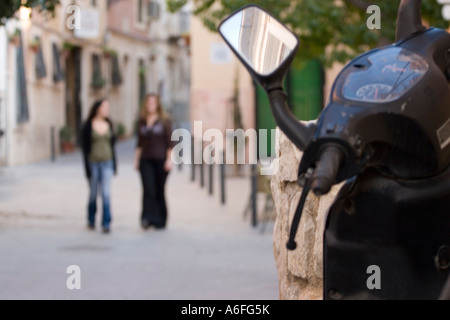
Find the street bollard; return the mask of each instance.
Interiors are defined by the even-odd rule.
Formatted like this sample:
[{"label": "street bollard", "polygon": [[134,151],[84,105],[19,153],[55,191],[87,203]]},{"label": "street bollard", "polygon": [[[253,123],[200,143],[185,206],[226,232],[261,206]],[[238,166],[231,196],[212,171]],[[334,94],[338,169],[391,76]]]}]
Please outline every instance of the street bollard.
[{"label": "street bollard", "polygon": [[[184,166],[182,161],[181,163],[177,165],[179,173],[180,172],[184,171],[183,170],[183,168]],[[183,160],[184,158],[184,148],[183,148],[180,153],[180,156]],[[185,143],[184,138],[183,136],[182,141],[183,145]]]},{"label": "street bollard", "polygon": [[50,129],[50,145],[51,151],[50,149],[51,155],[51,161],[54,162],[56,161],[56,151],[55,134],[55,128],[53,125]]},{"label": "street bollard", "polygon": [[202,161],[200,165],[200,184],[201,188],[204,188],[205,184],[204,169],[204,162]]},{"label": "street bollard", "polygon": [[214,178],[214,166],[215,165],[211,164],[209,166],[209,195],[211,195],[212,196],[214,192],[213,188]]},{"label": "street bollard", "polygon": [[257,218],[257,188],[258,170],[257,165],[252,165],[251,168],[251,194],[252,212],[252,216],[251,223],[252,227],[257,227],[258,223]]},{"label": "street bollard", "polygon": [[[226,200],[225,183],[225,162],[226,161],[222,161],[220,165],[220,177],[221,195],[221,204],[224,205],[226,204]],[[222,151],[222,159],[224,160],[224,154]]]},{"label": "street bollard", "polygon": [[195,178],[196,174],[195,165],[194,144],[194,139],[192,136],[191,141],[191,182],[195,182]]}]

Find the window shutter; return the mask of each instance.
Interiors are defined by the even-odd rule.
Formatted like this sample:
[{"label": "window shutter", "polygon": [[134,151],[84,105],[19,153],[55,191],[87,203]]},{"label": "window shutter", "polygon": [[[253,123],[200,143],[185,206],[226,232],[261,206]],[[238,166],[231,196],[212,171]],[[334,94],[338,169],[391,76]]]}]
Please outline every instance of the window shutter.
[{"label": "window shutter", "polygon": [[[45,63],[42,49],[42,45],[39,45],[39,47],[38,51],[35,55],[35,66],[36,78],[39,79],[45,78],[47,75],[46,67]],[[40,40],[40,38],[36,36],[36,40]]]},{"label": "window shutter", "polygon": [[149,1],[148,6],[148,17],[151,19],[158,19],[160,16],[160,11],[161,11],[159,2],[153,1]]},{"label": "window shutter", "polygon": [[52,45],[53,57],[53,79],[54,83],[57,83],[63,80],[63,74],[61,66],[60,55],[60,53],[58,47],[56,43],[53,43]]},{"label": "window shutter", "polygon": [[114,86],[118,86],[122,84],[122,76],[120,71],[119,60],[117,55],[114,55],[112,58],[112,83]]},{"label": "window shutter", "polygon": [[92,57],[92,61],[93,65],[92,70],[93,71],[92,76],[92,83],[91,85],[93,89],[97,90],[101,89],[105,86],[106,82],[102,75],[101,66],[101,61],[99,55],[93,53]]},{"label": "window shutter", "polygon": [[29,121],[29,115],[27,93],[27,86],[25,73],[24,58],[23,49],[22,36],[20,32],[20,39],[21,39],[19,47],[17,48],[16,55],[17,65],[16,69],[17,77],[17,106],[16,104],[17,110],[17,119],[18,123],[23,123]]}]

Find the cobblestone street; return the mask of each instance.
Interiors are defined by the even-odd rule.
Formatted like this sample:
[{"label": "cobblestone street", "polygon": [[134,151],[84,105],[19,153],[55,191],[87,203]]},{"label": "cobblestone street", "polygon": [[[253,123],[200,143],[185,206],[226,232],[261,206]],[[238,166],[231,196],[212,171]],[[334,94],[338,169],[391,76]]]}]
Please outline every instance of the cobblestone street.
[{"label": "cobblestone street", "polygon": [[[251,228],[248,221],[242,218],[242,211],[246,204],[250,193],[249,179],[227,179],[227,206],[220,206],[217,190],[212,198],[196,183],[190,182],[190,171],[187,166],[182,172],[175,168],[170,175],[167,187],[167,198],[170,216],[168,229],[164,231],[142,231],[139,224],[141,193],[139,174],[133,169],[132,160],[134,140],[119,144],[119,173],[113,182],[112,206],[114,218],[111,235],[104,235],[98,230],[90,233],[86,227],[87,185],[79,152],[59,157],[55,163],[47,162],[16,168],[2,169],[0,179],[0,299],[247,299],[278,299],[277,273],[272,251],[272,237],[270,227],[263,233]],[[81,269],[81,290],[68,290],[66,286],[67,275],[66,270],[69,265],[78,265]]]}]

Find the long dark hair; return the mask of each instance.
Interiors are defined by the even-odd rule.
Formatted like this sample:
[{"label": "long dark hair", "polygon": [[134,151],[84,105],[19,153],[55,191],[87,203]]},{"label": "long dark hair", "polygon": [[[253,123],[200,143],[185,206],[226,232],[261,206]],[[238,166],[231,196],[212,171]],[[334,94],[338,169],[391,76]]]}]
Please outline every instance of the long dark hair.
[{"label": "long dark hair", "polygon": [[[89,124],[95,118],[97,114],[99,109],[104,102],[108,100],[106,99],[102,99],[94,102],[93,106],[91,108],[87,121]],[[108,121],[109,121],[109,118],[104,119]]]}]

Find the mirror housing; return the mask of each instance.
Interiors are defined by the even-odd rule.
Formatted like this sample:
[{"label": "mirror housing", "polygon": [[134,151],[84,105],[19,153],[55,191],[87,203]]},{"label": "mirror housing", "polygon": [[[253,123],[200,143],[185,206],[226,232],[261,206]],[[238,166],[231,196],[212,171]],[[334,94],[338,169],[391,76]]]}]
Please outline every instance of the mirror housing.
[{"label": "mirror housing", "polygon": [[295,56],[299,46],[299,41],[296,35],[263,9],[255,5],[250,5],[242,8],[223,21],[219,27],[219,32],[228,45],[250,73],[254,80],[260,84],[268,94],[272,113],[277,124],[290,140],[301,150],[305,150],[311,143],[316,126],[312,125],[307,127],[296,118],[288,106],[287,97],[283,90],[283,81]]},{"label": "mirror housing", "polygon": [[282,88],[283,81],[296,54],[299,46],[299,40],[297,36],[280,22],[263,9],[255,5],[248,5],[235,12],[221,23],[219,27],[219,32],[228,45],[250,73],[253,78],[268,92],[272,90]]}]

